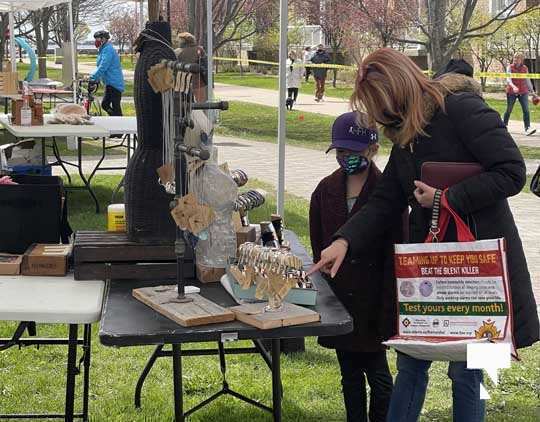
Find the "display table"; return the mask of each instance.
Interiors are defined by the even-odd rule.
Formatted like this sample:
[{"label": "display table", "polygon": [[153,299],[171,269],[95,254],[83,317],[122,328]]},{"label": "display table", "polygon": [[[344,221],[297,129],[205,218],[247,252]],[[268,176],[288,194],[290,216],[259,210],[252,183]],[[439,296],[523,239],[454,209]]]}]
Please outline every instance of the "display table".
[{"label": "display table", "polygon": [[[100,208],[97,198],[91,186],[91,181],[98,170],[122,170],[127,167],[101,167],[108,149],[120,147],[126,147],[128,152],[128,162],[136,145],[137,124],[135,117],[92,117],[93,125],[46,124],[51,115],[44,115],[45,124],[41,126],[18,126],[11,124],[7,115],[0,115],[0,123],[12,134],[18,138],[33,138],[42,141],[42,166],[47,165],[46,152],[46,147],[51,147],[56,161],[50,165],[57,165],[62,168],[68,179],[69,185],[65,187],[73,190],[80,187],[71,186],[71,176],[67,170],[66,166],[75,167],[84,185],[82,188],[88,191],[94,201],[97,214]],[[86,176],[83,171],[82,138],[89,138],[102,139],[102,149],[100,158],[90,174]],[[57,143],[57,137],[77,137],[77,163],[66,161],[61,157]],[[106,139],[113,135],[126,135],[120,144],[110,146],[106,146]],[[52,145],[47,145],[46,138],[52,138]]]},{"label": "display table", "polygon": [[[0,321],[19,321],[19,325],[11,339],[0,338],[0,351],[13,346],[32,345],[68,345],[66,378],[65,407],[65,414],[0,414],[0,419],[29,418],[63,418],[67,421],[71,421],[76,417],[88,421],[88,402],[91,341],[91,324],[100,320],[104,289],[104,282],[95,280],[82,282],[73,280],[72,275],[64,277],[46,277],[0,276]],[[75,377],[78,373],[77,362],[77,345],[82,345],[83,379],[83,404],[82,413],[74,414],[75,386]],[[38,323],[64,324],[69,326],[69,338],[36,338],[36,327]],[[78,332],[79,325],[83,325],[83,337],[79,339]],[[21,338],[26,330],[31,337]]]},{"label": "display table", "polygon": [[[101,164],[105,158],[106,152],[107,150],[117,148],[127,148],[127,160],[126,165],[130,161],[132,153],[135,151],[137,144],[137,118],[134,116],[93,116],[91,120],[96,124],[107,129],[109,132],[109,136],[122,136],[121,142],[108,146],[105,145],[105,138],[103,138],[102,149],[102,154],[96,167],[95,171],[118,170],[123,170],[127,167],[102,167]],[[112,195],[111,202],[115,203],[115,196],[123,185],[124,181],[124,177],[122,177],[121,181],[114,190]]]},{"label": "display table", "polygon": [[[280,374],[280,339],[314,336],[325,336],[345,334],[353,330],[352,319],[320,274],[315,274],[311,279],[319,291],[316,306],[309,308],[318,312],[321,318],[320,322],[267,330],[260,330],[237,321],[232,322],[186,328],[161,315],[132,297],[131,291],[135,288],[164,284],[163,282],[130,282],[124,281],[112,282],[106,298],[99,333],[100,340],[104,345],[117,347],[151,345],[157,345],[141,374],[135,390],[135,405],[139,408],[141,393],[144,381],[157,359],[161,357],[172,357],[173,369],[172,373],[174,389],[175,421],[181,421],[210,402],[224,394],[229,394],[255,406],[273,413],[274,421],[281,421],[281,400],[282,394]],[[225,354],[260,353],[272,372],[273,407],[265,406],[230,389],[225,378],[226,370]],[[182,376],[182,356],[210,355],[219,354],[221,370],[223,377],[223,388],[214,395],[188,411],[184,412],[183,405]],[[201,288],[201,295],[222,306],[233,306],[237,304],[219,283],[202,284],[195,280],[188,283]],[[301,257],[306,267],[310,266],[312,261],[294,233],[285,230],[285,237],[291,244],[292,252]],[[181,347],[183,343],[217,341],[218,349],[190,350],[182,351]],[[254,344],[254,348],[225,348],[223,343],[234,340],[251,340]],[[271,355],[267,352],[262,344],[261,339],[270,339],[272,344]],[[170,349],[164,350],[164,345],[171,345]]]},{"label": "display table", "polygon": [[[88,191],[95,203],[96,207],[96,213],[99,213],[99,204],[96,196],[91,186],[91,181],[95,173],[95,169],[87,178],[83,171],[82,138],[104,138],[109,136],[109,131],[98,125],[78,125],[56,124],[48,124],[47,121],[50,117],[46,114],[44,117],[45,124],[40,126],[20,126],[14,125],[10,122],[9,116],[0,116],[0,122],[11,134],[17,138],[33,138],[41,141],[42,149],[42,165],[47,166],[46,149],[48,145],[51,148],[55,157],[56,162],[49,164],[53,166],[57,165],[62,168],[68,179],[69,185],[65,188],[72,189],[77,189],[81,188]],[[76,137],[77,141],[77,163],[64,160],[60,155],[56,137]],[[83,183],[83,187],[79,187],[71,185],[71,176],[67,170],[66,166],[76,167]],[[46,138],[52,138],[52,145],[46,144]]]},{"label": "display table", "polygon": [[47,96],[49,100],[49,107],[52,107],[56,105],[59,100],[62,103],[68,103],[73,102],[73,91],[64,89],[43,87],[35,87],[37,88],[32,88],[32,92],[36,98],[40,99],[43,103],[43,97]]}]

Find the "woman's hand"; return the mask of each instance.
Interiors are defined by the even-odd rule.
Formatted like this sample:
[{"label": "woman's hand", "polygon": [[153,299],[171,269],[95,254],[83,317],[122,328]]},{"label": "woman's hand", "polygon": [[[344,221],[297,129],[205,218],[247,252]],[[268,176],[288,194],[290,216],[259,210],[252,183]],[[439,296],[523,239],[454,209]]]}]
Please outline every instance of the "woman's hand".
[{"label": "woman's hand", "polygon": [[519,93],[519,88],[514,84],[512,84],[511,87],[514,93],[517,94]]},{"label": "woman's hand", "polygon": [[307,274],[310,275],[319,270],[330,275],[333,279],[345,258],[349,246],[347,240],[343,238],[338,238],[327,248],[321,252],[321,257],[318,263],[311,267]]},{"label": "woman's hand", "polygon": [[415,197],[418,202],[422,207],[427,208],[432,208],[434,200],[436,189],[420,181],[414,181],[416,188],[414,192]]}]

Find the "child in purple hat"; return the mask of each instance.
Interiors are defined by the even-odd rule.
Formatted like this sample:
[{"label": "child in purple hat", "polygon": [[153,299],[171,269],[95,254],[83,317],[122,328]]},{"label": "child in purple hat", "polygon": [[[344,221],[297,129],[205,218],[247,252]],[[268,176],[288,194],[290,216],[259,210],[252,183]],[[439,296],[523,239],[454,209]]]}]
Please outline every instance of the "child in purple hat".
[{"label": "child in purple hat", "polygon": [[[354,324],[353,332],[345,335],[319,338],[319,345],[335,349],[341,371],[341,380],[348,422],[374,422],[385,422],[393,384],[386,357],[386,348],[380,343],[395,333],[395,282],[393,264],[393,245],[401,240],[401,221],[388,222],[389,230],[386,236],[374,244],[370,254],[360,260],[344,262],[334,279],[323,275],[338,298],[352,316]],[[339,168],[320,182],[311,196],[309,224],[314,263],[319,261],[321,251],[331,244],[337,230],[365,205],[382,173],[372,161],[379,148],[377,131],[368,125],[366,116],[351,111],[338,117],[332,126],[332,143],[326,152],[334,151]],[[370,388],[369,413],[367,409],[366,377]]]}]

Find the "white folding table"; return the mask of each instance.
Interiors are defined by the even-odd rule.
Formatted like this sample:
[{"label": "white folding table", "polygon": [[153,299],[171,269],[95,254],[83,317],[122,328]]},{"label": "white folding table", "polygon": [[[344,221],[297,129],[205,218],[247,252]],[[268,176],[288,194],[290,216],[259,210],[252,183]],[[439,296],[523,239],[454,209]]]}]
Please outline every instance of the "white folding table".
[{"label": "white folding table", "polygon": [[[117,170],[122,170],[127,168],[125,167],[101,167],[101,164],[105,158],[106,150],[121,147],[127,148],[127,160],[126,167],[131,158],[131,154],[135,151],[137,144],[137,120],[135,116],[94,116],[90,119],[96,124],[107,129],[109,132],[109,136],[122,136],[122,141],[114,145],[106,146],[105,142],[105,138],[103,138],[102,149],[102,155],[94,171]],[[111,202],[115,203],[115,196],[123,185],[124,181],[124,177],[122,177],[121,181],[114,190],[112,195]]]},{"label": "white folding table", "polygon": [[[68,345],[65,398],[65,414],[1,414],[0,419],[31,418],[63,418],[67,421],[72,421],[75,417],[88,421],[88,402],[91,341],[91,324],[100,320],[105,287],[104,282],[96,280],[88,281],[76,281],[71,274],[65,277],[46,277],[0,276],[0,321],[18,321],[19,325],[12,338],[0,338],[0,351],[13,346],[44,345]],[[75,385],[75,377],[78,373],[77,362],[77,345],[82,345],[83,379],[83,407],[81,413],[74,413]],[[69,338],[36,338],[36,327],[40,323],[69,325]],[[78,337],[79,325],[83,325],[83,338]],[[21,337],[27,330],[30,337]]]},{"label": "white folding table", "polygon": [[[66,186],[67,188],[76,189],[81,187],[72,186],[71,177],[65,166],[67,165],[77,168],[80,177],[84,185],[82,188],[88,191],[95,202],[97,214],[99,211],[99,204],[96,196],[90,184],[96,170],[94,169],[88,177],[84,176],[82,161],[82,138],[105,138],[109,136],[109,130],[97,124],[85,125],[49,124],[50,115],[45,115],[44,120],[45,124],[38,126],[20,126],[12,124],[8,116],[4,115],[0,117],[0,123],[12,134],[18,138],[32,138],[41,140],[42,146],[42,165],[47,166],[46,153],[46,138],[52,138],[52,143],[51,147],[56,160],[52,165],[59,165],[63,170],[67,177],[70,186]],[[77,141],[77,163],[64,160],[60,155],[59,149],[56,140],[57,137],[76,137]]]}]

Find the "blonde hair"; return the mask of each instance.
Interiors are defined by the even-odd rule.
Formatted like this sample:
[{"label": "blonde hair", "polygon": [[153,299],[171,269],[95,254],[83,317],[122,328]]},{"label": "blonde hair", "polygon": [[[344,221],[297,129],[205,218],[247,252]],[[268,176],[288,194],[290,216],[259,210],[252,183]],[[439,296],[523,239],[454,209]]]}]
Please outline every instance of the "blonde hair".
[{"label": "blonde hair", "polygon": [[403,146],[408,144],[418,135],[426,135],[424,129],[428,122],[424,112],[426,96],[430,96],[439,107],[444,110],[444,93],[449,91],[438,81],[429,79],[413,61],[404,54],[389,48],[382,48],[367,56],[363,61],[358,71],[355,84],[355,89],[351,98],[351,106],[358,111],[365,110],[372,121],[386,126],[384,131],[395,143]]},{"label": "blonde hair", "polygon": [[195,36],[188,32],[183,32],[178,34],[179,43],[180,47],[185,47],[192,46],[196,45],[196,41]]}]

